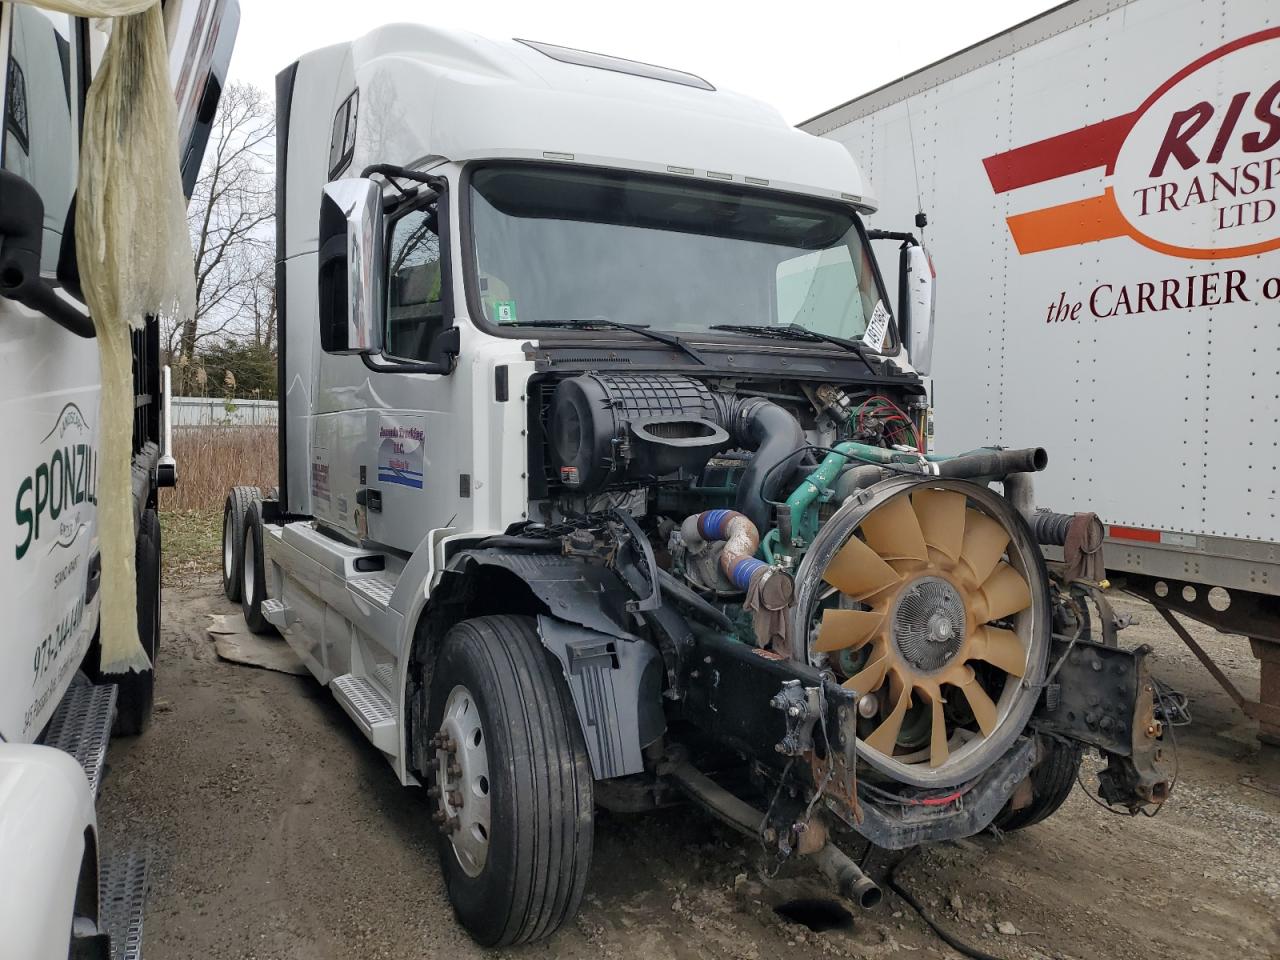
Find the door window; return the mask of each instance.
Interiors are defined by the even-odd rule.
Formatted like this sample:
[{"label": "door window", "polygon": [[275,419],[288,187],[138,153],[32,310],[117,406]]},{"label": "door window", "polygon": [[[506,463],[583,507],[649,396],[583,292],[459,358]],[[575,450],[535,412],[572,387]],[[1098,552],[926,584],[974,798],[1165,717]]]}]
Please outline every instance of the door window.
[{"label": "door window", "polygon": [[429,360],[432,341],[446,324],[442,294],[441,255],[437,207],[433,205],[411,211],[398,219],[393,225],[389,247],[387,308],[386,353],[393,357],[411,360]]},{"label": "door window", "polygon": [[75,190],[77,173],[79,84],[76,20],[69,15],[48,12],[26,5],[8,5],[7,13],[11,26],[5,80],[3,142],[0,152],[0,167],[26,179],[38,190],[44,204],[44,230],[41,263],[42,273],[51,274],[56,270],[68,209]]}]

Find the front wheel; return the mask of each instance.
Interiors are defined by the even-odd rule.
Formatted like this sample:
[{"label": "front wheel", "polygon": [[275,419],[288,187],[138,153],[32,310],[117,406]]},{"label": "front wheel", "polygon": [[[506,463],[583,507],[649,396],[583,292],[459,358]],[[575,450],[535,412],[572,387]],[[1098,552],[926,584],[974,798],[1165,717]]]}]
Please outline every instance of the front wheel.
[{"label": "front wheel", "polygon": [[563,678],[540,641],[532,618],[493,615],[465,621],[452,628],[444,638],[431,679],[427,729],[433,758],[427,786],[441,835],[440,855],[446,888],[460,922],[479,944],[490,947],[530,942],[549,936],[578,910],[591,858],[593,819],[592,773],[578,720]]}]

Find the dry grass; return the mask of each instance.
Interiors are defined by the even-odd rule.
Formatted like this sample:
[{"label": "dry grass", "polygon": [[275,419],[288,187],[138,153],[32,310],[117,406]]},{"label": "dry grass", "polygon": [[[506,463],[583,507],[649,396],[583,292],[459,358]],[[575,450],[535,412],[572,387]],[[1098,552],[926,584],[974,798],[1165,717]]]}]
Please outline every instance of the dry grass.
[{"label": "dry grass", "polygon": [[234,485],[254,485],[266,491],[277,485],[277,433],[274,427],[212,426],[174,430],[174,453],[178,466],[178,483],[175,489],[161,491],[160,513],[164,543],[164,579],[166,583],[181,583],[193,576],[220,570],[222,511],[227,492]]}]

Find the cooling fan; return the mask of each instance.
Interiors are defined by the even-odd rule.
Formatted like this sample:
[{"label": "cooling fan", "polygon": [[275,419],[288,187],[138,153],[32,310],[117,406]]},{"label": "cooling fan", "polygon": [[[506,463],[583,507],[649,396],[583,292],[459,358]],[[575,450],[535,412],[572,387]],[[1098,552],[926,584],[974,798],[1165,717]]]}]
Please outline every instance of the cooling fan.
[{"label": "cooling fan", "polygon": [[879,756],[881,767],[927,769],[935,780],[963,754],[966,769],[977,765],[976,755],[1002,750],[1008,741],[996,734],[1004,726],[1020,729],[1035,702],[1048,637],[1033,609],[1044,588],[1040,557],[1008,503],[984,487],[955,481],[944,484],[890,482],[883,485],[893,489],[863,505],[849,503],[831,519],[819,538],[827,540],[811,568],[810,658],[823,653],[846,687],[858,693],[863,746]]}]

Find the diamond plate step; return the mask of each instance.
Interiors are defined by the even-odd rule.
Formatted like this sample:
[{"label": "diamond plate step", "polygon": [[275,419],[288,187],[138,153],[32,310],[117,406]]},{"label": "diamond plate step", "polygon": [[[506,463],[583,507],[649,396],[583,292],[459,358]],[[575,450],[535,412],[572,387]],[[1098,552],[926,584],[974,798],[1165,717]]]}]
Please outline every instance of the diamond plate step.
[{"label": "diamond plate step", "polygon": [[389,606],[398,580],[385,574],[373,574],[347,580],[349,588],[363,598],[384,609]]},{"label": "diamond plate step", "polygon": [[102,862],[100,876],[100,905],[101,909],[100,928],[110,936],[111,960],[142,960],[143,912],[148,884],[146,855],[141,853],[130,852],[117,855]]},{"label": "diamond plate step", "polygon": [[394,755],[399,751],[398,727],[391,702],[364,678],[351,674],[335,677],[330,683],[330,687],[337,701],[371,741],[383,752]]},{"label": "diamond plate step", "polygon": [[94,685],[81,675],[77,675],[50,721],[44,744],[62,750],[74,757],[84,770],[95,800],[100,786],[115,710],[117,688],[114,684]]}]

